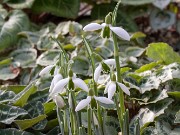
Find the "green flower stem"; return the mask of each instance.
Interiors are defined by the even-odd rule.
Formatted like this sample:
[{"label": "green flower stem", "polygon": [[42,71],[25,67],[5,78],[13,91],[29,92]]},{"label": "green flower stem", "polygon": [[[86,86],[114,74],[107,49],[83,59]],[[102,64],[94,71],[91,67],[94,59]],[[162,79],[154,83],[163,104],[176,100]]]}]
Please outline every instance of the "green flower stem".
[{"label": "green flower stem", "polygon": [[72,110],[74,122],[74,130],[76,135],[79,135],[79,131],[80,123],[78,116],[78,112],[75,112],[75,107],[77,103],[76,104],[75,95],[75,91],[71,91],[72,102],[73,106]]},{"label": "green flower stem", "polygon": [[90,107],[89,106],[87,112],[88,110],[88,135],[92,135],[92,133],[91,128],[92,130],[91,125],[92,115],[92,111]]},{"label": "green flower stem", "polygon": [[[122,82],[120,70],[119,54],[119,51],[117,42],[117,38],[115,34],[113,33],[112,33],[114,45],[114,57],[116,64],[117,78],[117,82],[121,82],[120,83]],[[122,89],[119,88],[119,92],[118,90],[120,103],[121,115],[121,122],[123,119],[123,115],[125,111],[124,100],[124,95]],[[122,126],[121,129],[123,128]]]},{"label": "green flower stem", "polygon": [[69,110],[65,110],[64,113],[64,133],[65,135],[69,135],[68,126],[67,112]]},{"label": "green flower stem", "polygon": [[[116,108],[117,110],[119,123],[121,128],[122,127],[123,127],[123,120],[121,120],[121,112],[118,101],[118,94],[117,94],[113,97],[115,97]],[[121,129],[121,130],[122,130],[123,129]]]},{"label": "green flower stem", "polygon": [[[92,76],[93,86],[94,92],[97,97],[98,94],[97,89],[97,85],[94,79],[95,64],[95,62],[94,58],[92,54],[93,54],[92,48],[89,44],[84,36],[82,36],[83,40],[84,43],[89,56],[91,61],[92,69]],[[97,109],[98,117],[99,125],[101,126],[102,132],[103,130],[103,122],[101,113],[101,109],[99,103],[97,103]]]},{"label": "green flower stem", "polygon": [[65,135],[64,130],[64,126],[63,119],[60,108],[57,106],[57,116],[60,128],[60,132],[61,130],[62,135]]}]

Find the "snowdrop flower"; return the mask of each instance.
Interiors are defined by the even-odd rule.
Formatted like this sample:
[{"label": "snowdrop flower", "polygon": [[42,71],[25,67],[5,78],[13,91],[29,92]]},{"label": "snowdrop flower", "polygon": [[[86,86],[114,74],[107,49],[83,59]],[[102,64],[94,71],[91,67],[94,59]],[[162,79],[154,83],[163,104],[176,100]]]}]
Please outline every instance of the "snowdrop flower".
[{"label": "snowdrop flower", "polygon": [[109,81],[111,82],[108,82],[105,88],[104,94],[105,92],[105,94],[108,93],[108,98],[111,99],[112,99],[112,98],[115,93],[117,85],[123,90],[123,92],[127,94],[128,95],[130,95],[130,91],[129,90],[124,84],[114,81]]},{"label": "snowdrop flower", "polygon": [[75,74],[73,76],[73,73],[70,73],[69,77],[68,77],[57,82],[54,87],[50,94],[50,96],[58,93],[61,93],[66,85],[68,84],[68,82],[72,80],[72,81],[74,85],[74,86],[78,87],[87,92],[88,92],[88,88],[86,84],[82,79],[78,78],[77,78]]},{"label": "snowdrop flower", "polygon": [[65,103],[62,97],[58,95],[53,95],[52,98],[53,100],[59,108],[63,108],[65,105]]},{"label": "snowdrop flower", "polygon": [[165,8],[166,6],[167,8],[167,6],[170,2],[172,0],[155,0],[153,3],[153,5],[161,9],[161,10]]},{"label": "snowdrop flower", "polygon": [[63,79],[63,76],[61,74],[57,73],[53,78],[51,82],[50,88],[49,91],[51,93],[54,87],[57,83],[59,81]]},{"label": "snowdrop flower", "polygon": [[98,66],[95,70],[94,74],[94,78],[95,82],[97,82],[101,73],[102,69],[103,69],[102,62],[109,66],[115,66],[116,65],[115,60],[116,59],[106,59],[108,60],[104,60],[100,63],[99,64]]},{"label": "snowdrop flower", "polygon": [[114,32],[116,35],[125,40],[129,40],[128,41],[130,40],[130,36],[127,31],[120,27],[113,27],[111,24],[112,17],[112,13],[110,13],[106,16],[105,21],[107,23],[102,23],[101,25],[97,23],[91,23],[87,25],[82,29],[85,31],[93,31],[101,29],[103,30],[102,33],[102,37],[105,38],[109,38],[110,36],[110,31]]},{"label": "snowdrop flower", "polygon": [[47,66],[40,71],[39,75],[42,76],[50,72],[51,70],[54,66],[55,65],[50,65],[48,66]]},{"label": "snowdrop flower", "polygon": [[80,101],[76,107],[75,110],[76,112],[81,110],[90,104],[91,100],[94,99],[97,101],[98,101],[105,104],[114,104],[114,103],[111,99],[104,97],[99,97],[93,96],[95,95],[91,93],[93,93],[91,89],[89,92],[89,96],[87,96],[87,98]]}]

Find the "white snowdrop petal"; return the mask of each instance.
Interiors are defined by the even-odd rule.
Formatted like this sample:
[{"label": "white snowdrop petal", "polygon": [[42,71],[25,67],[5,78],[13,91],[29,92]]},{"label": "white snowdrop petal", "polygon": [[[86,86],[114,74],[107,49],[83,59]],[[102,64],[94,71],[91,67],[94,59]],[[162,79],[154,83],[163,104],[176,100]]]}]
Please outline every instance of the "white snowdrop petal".
[{"label": "white snowdrop petal", "polygon": [[109,87],[108,90],[108,98],[111,99],[112,99],[113,96],[116,90],[116,84],[113,82],[112,82]]},{"label": "white snowdrop petal", "polygon": [[59,108],[63,108],[65,105],[65,103],[62,97],[58,95],[54,95],[56,96],[53,96],[53,100]]},{"label": "white snowdrop petal", "polygon": [[63,76],[60,74],[56,74],[53,79],[54,81],[54,85],[59,81],[63,79]]},{"label": "white snowdrop petal", "polygon": [[167,6],[170,2],[172,0],[155,0],[153,3],[153,5],[161,9],[164,9],[166,6],[167,8]]},{"label": "white snowdrop petal", "polygon": [[124,84],[117,82],[117,83],[121,88],[127,95],[130,95],[130,91],[129,90]]},{"label": "white snowdrop petal", "polygon": [[49,72],[54,66],[55,65],[51,65],[47,66],[40,71],[39,75],[41,76]]},{"label": "white snowdrop petal", "polygon": [[81,100],[78,104],[75,109],[76,112],[81,110],[87,106],[91,101],[91,97],[89,96],[85,99]]},{"label": "white snowdrop petal", "polygon": [[111,30],[117,35],[121,38],[128,41],[130,40],[130,36],[127,31],[120,27],[110,27]]},{"label": "white snowdrop petal", "polygon": [[115,66],[116,65],[115,60],[116,59],[106,59],[108,60],[104,60],[103,62],[108,65],[112,65]]},{"label": "white snowdrop petal", "polygon": [[75,78],[71,80],[73,81],[73,82],[76,87],[78,87],[87,92],[89,92],[88,87],[84,81],[82,79],[78,78]]},{"label": "white snowdrop petal", "polygon": [[51,93],[54,87],[54,81],[52,79],[51,84],[49,90],[50,94]]},{"label": "white snowdrop petal", "polygon": [[95,82],[97,82],[102,70],[102,65],[100,63],[97,68],[95,70],[94,74],[94,78]]},{"label": "white snowdrop petal", "polygon": [[101,26],[105,27],[106,25],[106,23],[102,23]]},{"label": "white snowdrop petal", "polygon": [[108,89],[110,85],[112,82],[110,80],[106,85],[104,92],[105,95],[108,91]]},{"label": "white snowdrop petal", "polygon": [[54,70],[54,75],[58,74],[59,71],[59,67],[57,65]]},{"label": "white snowdrop petal", "polygon": [[114,102],[112,100],[105,97],[98,97],[94,96],[95,100],[96,100],[102,103],[107,104],[114,104]]},{"label": "white snowdrop petal", "polygon": [[69,82],[69,78],[64,78],[66,79],[63,79],[58,82],[57,82],[52,91],[50,94],[51,95],[59,93],[61,93],[61,92],[64,88],[67,83]]},{"label": "white snowdrop petal", "polygon": [[82,29],[85,31],[93,31],[98,30],[103,28],[104,27],[99,24],[95,23],[91,23],[87,25]]}]

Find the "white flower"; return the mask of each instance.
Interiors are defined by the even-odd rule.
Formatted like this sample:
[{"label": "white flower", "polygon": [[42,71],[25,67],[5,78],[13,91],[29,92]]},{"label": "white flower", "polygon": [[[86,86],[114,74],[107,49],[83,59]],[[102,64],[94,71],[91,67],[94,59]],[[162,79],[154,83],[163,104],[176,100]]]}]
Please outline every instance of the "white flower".
[{"label": "white flower", "polygon": [[[51,95],[58,94],[56,93],[61,93],[66,85],[67,85],[71,78],[72,77],[68,77],[68,78],[63,79],[57,82],[54,87],[50,94]],[[82,79],[78,78],[76,78],[75,74],[72,78],[72,81],[76,87],[78,87],[87,92],[88,92],[88,88],[86,84]]]},{"label": "white flower", "polygon": [[39,75],[42,76],[45,74],[49,73],[54,66],[55,65],[50,65],[48,66],[47,66],[40,71]]},{"label": "white flower", "polygon": [[95,23],[91,23],[87,25],[82,29],[85,31],[93,31],[105,28],[105,26],[109,26],[110,30],[120,37],[121,38],[125,40],[129,40],[128,41],[130,40],[130,36],[127,31],[120,27],[114,27],[109,24],[104,23],[100,25],[100,24]]},{"label": "white flower", "polygon": [[105,97],[99,97],[93,96],[89,96],[85,99],[81,100],[78,104],[75,109],[76,112],[81,110],[87,106],[88,106],[92,99],[93,98],[97,101],[98,101],[105,104],[113,104],[115,103],[111,100]]},{"label": "white flower", "polygon": [[167,8],[167,6],[170,2],[172,0],[155,0],[153,3],[153,5],[161,9],[161,10],[165,8],[166,6]]},{"label": "white flower", "polygon": [[54,87],[57,83],[59,81],[63,79],[63,76],[61,74],[57,73],[53,78],[51,82],[50,88],[49,91],[51,93]]},{"label": "white flower", "polygon": [[[95,82],[97,82],[101,73],[102,69],[102,65],[100,62],[97,68],[96,67],[94,74],[94,78]],[[115,66],[116,65],[115,60],[116,59],[106,59],[108,60],[103,60],[104,63],[110,66]]]},{"label": "white flower", "polygon": [[113,81],[109,81],[111,82],[108,82],[105,88],[104,94],[105,92],[105,94],[108,93],[108,98],[111,99],[112,99],[113,96],[116,90],[116,86],[119,85],[120,88],[128,95],[130,95],[130,92],[128,88],[123,84],[118,82]]},{"label": "white flower", "polygon": [[53,100],[59,108],[63,108],[65,105],[65,103],[62,97],[58,95],[53,95],[52,98]]}]

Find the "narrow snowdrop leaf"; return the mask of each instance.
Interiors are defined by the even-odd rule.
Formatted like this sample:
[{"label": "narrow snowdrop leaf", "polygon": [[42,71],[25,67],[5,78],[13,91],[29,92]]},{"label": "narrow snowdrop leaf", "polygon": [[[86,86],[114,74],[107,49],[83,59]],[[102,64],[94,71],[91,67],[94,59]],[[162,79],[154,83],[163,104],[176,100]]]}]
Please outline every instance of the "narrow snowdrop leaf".
[{"label": "narrow snowdrop leaf", "polygon": [[172,0],[155,0],[153,3],[153,5],[161,9],[164,9],[166,6],[167,8],[167,6],[170,2]]},{"label": "narrow snowdrop leaf", "polygon": [[113,82],[112,82],[109,87],[108,90],[108,98],[111,99],[112,99],[113,96],[116,90],[116,84]]},{"label": "narrow snowdrop leaf", "polygon": [[127,31],[122,28],[118,27],[110,27],[111,30],[117,35],[121,38],[128,41],[130,40],[130,36]]},{"label": "narrow snowdrop leaf", "polygon": [[116,65],[115,60],[116,59],[106,59],[108,60],[104,60],[103,62],[108,65],[112,65],[115,66]]},{"label": "narrow snowdrop leaf", "polygon": [[103,28],[104,27],[99,24],[95,23],[91,23],[87,25],[82,29],[85,31],[93,31],[98,30]]},{"label": "narrow snowdrop leaf", "polygon": [[75,78],[74,80],[73,78],[73,82],[76,87],[78,87],[87,92],[89,92],[88,87],[85,82],[81,79],[79,78]]},{"label": "narrow snowdrop leaf", "polygon": [[94,78],[95,82],[97,82],[102,70],[102,65],[100,63],[99,65],[95,70],[94,74]]},{"label": "narrow snowdrop leaf", "polygon": [[50,71],[54,66],[55,65],[50,65],[44,68],[40,71],[39,75],[42,76]]},{"label": "narrow snowdrop leaf", "polygon": [[91,96],[88,96],[87,98],[80,101],[78,105],[77,105],[75,110],[76,112],[86,107],[91,101]]},{"label": "narrow snowdrop leaf", "polygon": [[111,99],[104,97],[98,97],[94,96],[95,100],[96,100],[102,103],[107,104],[114,104],[114,103]]},{"label": "narrow snowdrop leaf", "polygon": [[65,78],[65,79],[60,80],[54,87],[51,93],[49,94],[52,95],[57,93],[61,93],[63,89],[65,86],[65,84],[66,86],[69,81],[69,78]]},{"label": "narrow snowdrop leaf", "polygon": [[117,82],[117,83],[124,92],[128,95],[130,95],[130,91],[129,90],[124,84]]}]

